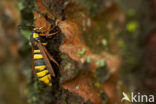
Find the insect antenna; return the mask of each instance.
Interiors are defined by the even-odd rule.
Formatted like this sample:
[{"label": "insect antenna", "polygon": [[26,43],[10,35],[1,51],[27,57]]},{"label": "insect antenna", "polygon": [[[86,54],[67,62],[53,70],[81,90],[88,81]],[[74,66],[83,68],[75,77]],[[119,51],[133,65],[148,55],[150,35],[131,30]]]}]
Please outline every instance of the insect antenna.
[{"label": "insect antenna", "polygon": [[18,30],[25,29],[26,29],[32,30],[36,27],[32,26],[20,25],[19,25],[18,26]]}]

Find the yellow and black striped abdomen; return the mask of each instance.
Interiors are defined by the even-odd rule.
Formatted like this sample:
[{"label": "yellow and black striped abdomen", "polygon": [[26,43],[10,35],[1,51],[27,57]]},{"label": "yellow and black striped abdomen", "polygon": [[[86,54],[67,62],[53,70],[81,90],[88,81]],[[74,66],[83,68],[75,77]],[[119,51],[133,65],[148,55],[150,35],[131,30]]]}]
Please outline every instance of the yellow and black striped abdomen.
[{"label": "yellow and black striped abdomen", "polygon": [[46,84],[51,86],[52,84],[51,80],[51,76],[48,70],[47,69],[45,62],[43,58],[43,56],[40,51],[39,49],[35,49],[34,52],[34,57],[33,55],[34,63],[34,68],[36,72],[37,77],[39,77],[39,80],[45,83]]}]

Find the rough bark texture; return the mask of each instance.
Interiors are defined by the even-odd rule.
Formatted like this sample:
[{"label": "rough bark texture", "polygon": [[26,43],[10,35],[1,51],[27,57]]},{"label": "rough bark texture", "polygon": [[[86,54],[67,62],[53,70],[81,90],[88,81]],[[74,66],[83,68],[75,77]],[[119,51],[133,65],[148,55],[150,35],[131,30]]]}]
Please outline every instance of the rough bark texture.
[{"label": "rough bark texture", "polygon": [[[1,85],[0,88],[5,90],[0,91],[0,104],[28,104],[26,103],[35,104],[116,104],[121,103],[122,93],[123,91],[127,93],[134,92],[140,92],[144,94],[152,94],[156,95],[156,83],[154,82],[156,78],[156,59],[155,54],[156,34],[155,30],[156,26],[155,22],[156,10],[156,0],[146,0],[11,0],[2,0],[0,3],[0,33],[1,31],[0,40],[0,57],[1,61],[0,66],[1,67],[0,80]],[[38,79],[32,72],[31,61],[32,63],[31,52],[31,47],[29,44],[29,37],[32,31],[26,26],[33,26],[38,28],[42,27],[41,32],[48,33],[60,30],[61,32],[53,36],[49,39],[47,48],[49,52],[60,65],[63,70],[58,70],[57,66],[52,62],[56,75],[56,76],[52,81],[54,86],[50,87],[45,85],[41,82]],[[57,28],[52,29],[50,28],[52,24],[45,18],[49,18],[52,20],[57,20]],[[122,102],[122,104],[129,104],[126,102]],[[17,27],[20,23],[20,28]]]}]

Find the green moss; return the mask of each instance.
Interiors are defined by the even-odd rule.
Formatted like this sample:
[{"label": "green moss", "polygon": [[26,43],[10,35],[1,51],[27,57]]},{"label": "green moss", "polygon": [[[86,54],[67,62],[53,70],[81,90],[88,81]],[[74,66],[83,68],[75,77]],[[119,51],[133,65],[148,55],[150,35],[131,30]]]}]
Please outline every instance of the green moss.
[{"label": "green moss", "polygon": [[120,40],[122,39],[118,40],[118,45],[122,54],[125,54],[127,50],[127,48],[126,43],[122,40]]},{"label": "green moss", "polygon": [[133,56],[132,58],[132,56],[127,59],[127,63],[130,65],[135,65],[136,64],[138,60]]},{"label": "green moss", "polygon": [[78,55],[78,57],[80,57],[85,54],[86,50],[84,47],[82,50],[79,50]]},{"label": "green moss", "polygon": [[22,29],[21,32],[23,36],[29,40],[30,36],[32,33],[32,32],[33,31],[29,30]]},{"label": "green moss", "polygon": [[38,18],[34,17],[34,21],[35,20]]},{"label": "green moss", "polygon": [[18,0],[18,7],[21,12],[21,16],[22,20],[21,24],[25,26],[32,26],[33,24],[34,18],[32,10],[34,9],[34,0]]},{"label": "green moss", "polygon": [[130,9],[127,11],[127,15],[130,16],[135,16],[136,14],[136,10],[132,8],[133,9]]},{"label": "green moss", "polygon": [[109,45],[110,39],[109,41],[110,35],[110,34],[106,26],[107,25],[104,21],[100,20],[95,21],[98,23],[94,24],[93,28],[92,28],[89,30],[83,32],[83,39],[85,40],[85,44],[93,51],[91,52],[97,53],[97,54],[102,52],[103,50],[108,51]]},{"label": "green moss", "polygon": [[104,39],[102,41],[103,46],[106,46],[107,45],[107,41],[108,40]]},{"label": "green moss", "polygon": [[105,66],[105,59],[101,59],[101,60],[96,61],[96,65],[99,67],[101,67]]},{"label": "green moss", "polygon": [[72,68],[72,63],[70,63],[68,62],[64,67],[64,71],[67,71]]},{"label": "green moss", "polygon": [[18,5],[19,10],[23,10],[24,8],[24,6],[22,2],[19,2]]},{"label": "green moss", "polygon": [[86,61],[88,63],[92,62],[91,61],[91,60],[90,56],[87,56]]},{"label": "green moss", "polygon": [[134,32],[138,29],[139,25],[137,21],[132,21],[128,22],[128,23],[126,27],[127,31],[132,32]]},{"label": "green moss", "polygon": [[99,88],[101,85],[98,81],[97,83],[96,81],[95,86]]},{"label": "green moss", "polygon": [[33,96],[32,98],[32,102],[36,102],[37,100],[36,96]]}]

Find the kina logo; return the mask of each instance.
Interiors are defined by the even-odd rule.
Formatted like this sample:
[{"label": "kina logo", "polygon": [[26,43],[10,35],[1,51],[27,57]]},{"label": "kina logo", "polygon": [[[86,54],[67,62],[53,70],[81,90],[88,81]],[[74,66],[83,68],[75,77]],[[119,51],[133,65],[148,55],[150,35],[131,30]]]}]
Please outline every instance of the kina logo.
[{"label": "kina logo", "polygon": [[128,94],[127,95],[124,91],[123,94],[122,92],[123,96],[121,100],[121,102],[125,102],[123,101],[127,102],[125,101],[130,102],[139,102],[137,103],[142,102],[142,103],[145,102],[151,103],[155,101],[155,99],[154,95],[148,95],[139,93],[139,92],[136,94],[132,92],[131,92],[129,97]]}]

